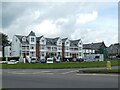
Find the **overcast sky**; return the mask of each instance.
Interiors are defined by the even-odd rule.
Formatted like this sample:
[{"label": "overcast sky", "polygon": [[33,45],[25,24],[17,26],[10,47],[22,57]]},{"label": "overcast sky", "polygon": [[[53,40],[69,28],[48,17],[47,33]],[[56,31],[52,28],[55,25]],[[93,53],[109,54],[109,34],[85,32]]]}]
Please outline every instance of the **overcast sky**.
[{"label": "overcast sky", "polygon": [[104,41],[107,46],[114,43],[118,42],[118,3],[116,2],[68,2],[48,2],[3,2],[1,3],[0,4],[0,8],[2,8],[2,21],[2,25],[0,25],[0,31],[8,35],[11,40],[13,36],[13,35],[17,34],[24,35],[28,35],[31,30],[35,32],[36,36],[40,36],[43,35],[46,37],[56,37],[60,36],[62,38],[69,37],[67,38],[74,39],[79,39],[79,38],[85,43],[100,42]]}]

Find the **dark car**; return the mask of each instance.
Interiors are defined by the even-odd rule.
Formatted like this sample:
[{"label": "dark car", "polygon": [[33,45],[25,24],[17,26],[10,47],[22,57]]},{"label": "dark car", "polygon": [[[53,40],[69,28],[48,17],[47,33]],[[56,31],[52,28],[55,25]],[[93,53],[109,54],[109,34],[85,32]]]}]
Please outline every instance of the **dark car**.
[{"label": "dark car", "polygon": [[77,61],[82,62],[85,60],[82,58],[77,58]]},{"label": "dark car", "polygon": [[39,63],[46,63],[46,61],[47,60],[43,59],[38,60],[41,62]]}]

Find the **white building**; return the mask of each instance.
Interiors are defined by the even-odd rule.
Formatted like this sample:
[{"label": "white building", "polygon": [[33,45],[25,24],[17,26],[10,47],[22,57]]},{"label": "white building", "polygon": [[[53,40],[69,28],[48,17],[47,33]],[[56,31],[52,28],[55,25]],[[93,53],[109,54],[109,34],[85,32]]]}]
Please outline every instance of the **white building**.
[{"label": "white building", "polygon": [[19,35],[14,35],[13,38],[11,46],[11,55],[14,56],[21,56],[26,57],[28,55],[30,57],[37,57],[39,58],[47,56],[45,55],[54,56],[61,56],[66,58],[69,57],[83,58],[83,45],[81,39],[77,40],[69,40],[68,38],[62,39],[60,37],[52,38],[47,38],[43,36],[37,37],[33,31],[32,31],[28,34],[30,35],[25,36]]},{"label": "white building", "polygon": [[63,53],[64,51],[63,56],[66,58],[83,58],[84,57],[83,52],[83,44],[81,40],[82,39],[74,40],[70,40],[67,38],[63,39],[62,38],[63,48]]},{"label": "white building", "polygon": [[28,36],[14,35],[12,41],[12,46],[11,44],[12,48],[12,56],[19,56],[23,55],[23,57],[26,57],[27,55],[31,57],[36,57],[36,37],[34,32],[32,30]]},{"label": "white building", "polygon": [[4,54],[5,52],[5,57],[11,57],[11,46],[7,46],[3,49],[5,50]]}]

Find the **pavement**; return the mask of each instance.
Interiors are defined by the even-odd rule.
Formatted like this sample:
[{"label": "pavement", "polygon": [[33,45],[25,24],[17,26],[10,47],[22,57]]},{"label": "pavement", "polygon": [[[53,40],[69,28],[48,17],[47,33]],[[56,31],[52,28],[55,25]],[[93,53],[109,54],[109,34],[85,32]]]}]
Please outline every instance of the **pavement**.
[{"label": "pavement", "polygon": [[[92,69],[98,69],[98,68],[75,68],[73,69],[4,69],[2,70],[2,74],[1,73],[0,76],[2,75],[2,86],[4,88],[118,88],[118,74],[94,74],[96,73],[91,74],[87,74],[77,73],[79,70]],[[111,67],[114,68],[118,68],[116,67]]]}]

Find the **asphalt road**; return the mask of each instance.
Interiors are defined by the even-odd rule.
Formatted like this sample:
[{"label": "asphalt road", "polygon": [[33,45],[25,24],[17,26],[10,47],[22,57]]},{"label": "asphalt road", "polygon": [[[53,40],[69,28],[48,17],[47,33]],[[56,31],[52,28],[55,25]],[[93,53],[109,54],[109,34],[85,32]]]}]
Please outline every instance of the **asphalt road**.
[{"label": "asphalt road", "polygon": [[1,74],[0,75],[2,75],[2,87],[5,88],[118,88],[118,75],[116,74],[84,74],[76,73],[76,72],[81,69],[3,69]]}]

